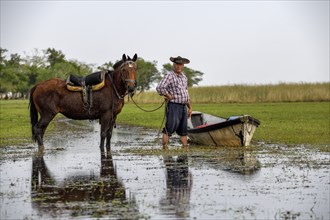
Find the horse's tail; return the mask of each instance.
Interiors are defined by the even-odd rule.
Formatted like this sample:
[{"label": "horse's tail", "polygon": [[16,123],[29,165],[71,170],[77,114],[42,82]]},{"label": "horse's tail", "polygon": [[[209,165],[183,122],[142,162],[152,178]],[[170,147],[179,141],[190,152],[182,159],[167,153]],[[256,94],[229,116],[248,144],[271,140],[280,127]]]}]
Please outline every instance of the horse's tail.
[{"label": "horse's tail", "polygon": [[30,117],[32,132],[32,140],[36,141],[37,140],[33,127],[34,129],[34,127],[38,122],[38,111],[33,100],[33,94],[36,88],[36,86],[34,86],[30,91],[30,100],[29,104],[30,112]]}]

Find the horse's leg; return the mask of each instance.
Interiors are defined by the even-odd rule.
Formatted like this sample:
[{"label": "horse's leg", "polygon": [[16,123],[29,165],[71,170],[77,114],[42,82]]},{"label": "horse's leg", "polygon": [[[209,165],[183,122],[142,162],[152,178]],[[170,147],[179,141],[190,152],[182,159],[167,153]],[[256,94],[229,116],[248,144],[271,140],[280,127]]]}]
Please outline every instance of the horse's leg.
[{"label": "horse's leg", "polygon": [[114,123],[115,119],[109,123],[109,127],[106,138],[106,145],[107,155],[111,155],[111,141],[112,133],[114,125]]},{"label": "horse's leg", "polygon": [[40,119],[33,129],[36,136],[36,138],[38,145],[38,151],[41,153],[43,153],[44,149],[43,138],[45,131],[50,122],[54,117],[56,115],[52,115],[48,114],[50,115],[41,115]]},{"label": "horse's leg", "polygon": [[109,129],[109,125],[110,117],[106,116],[108,115],[103,115],[105,116],[101,117],[100,122],[101,126],[100,141],[100,146],[101,156],[104,155],[104,145],[105,139],[107,136],[108,131]]},{"label": "horse's leg", "polygon": [[104,155],[104,143],[106,135],[104,124],[103,126],[101,122],[101,126],[100,141],[100,146],[101,156]]}]

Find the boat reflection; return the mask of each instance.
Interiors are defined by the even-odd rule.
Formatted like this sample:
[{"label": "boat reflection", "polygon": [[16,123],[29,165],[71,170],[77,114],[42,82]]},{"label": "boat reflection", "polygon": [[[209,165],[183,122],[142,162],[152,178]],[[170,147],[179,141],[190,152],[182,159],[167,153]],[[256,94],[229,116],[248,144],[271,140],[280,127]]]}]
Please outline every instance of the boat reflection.
[{"label": "boat reflection", "polygon": [[40,216],[49,215],[52,217],[56,216],[57,214],[73,216],[86,216],[101,217],[105,215],[108,217],[124,217],[120,211],[124,206],[127,211],[125,214],[132,214],[136,215],[137,211],[136,205],[133,199],[127,202],[126,198],[125,189],[121,181],[118,180],[116,172],[111,155],[101,157],[100,176],[92,174],[89,175],[71,176],[65,179],[63,183],[58,183],[48,168],[43,156],[33,156],[32,164],[31,193],[33,208],[38,210]]},{"label": "boat reflection", "polygon": [[166,197],[160,200],[160,206],[162,213],[169,217],[176,218],[184,218],[189,217],[189,212],[190,206],[189,204],[190,200],[190,196],[192,188],[192,175],[189,169],[188,162],[188,158],[187,154],[183,154],[178,156],[165,156],[163,157],[165,165],[166,189]]},{"label": "boat reflection", "polygon": [[260,170],[261,165],[256,156],[254,151],[245,149],[244,147],[240,148],[234,148],[230,147],[226,148],[225,147],[220,150],[219,149],[214,157],[209,157],[205,158],[201,157],[196,157],[197,160],[201,160],[210,167],[217,169],[225,170],[230,172],[239,173],[245,175],[250,175],[254,174]]}]

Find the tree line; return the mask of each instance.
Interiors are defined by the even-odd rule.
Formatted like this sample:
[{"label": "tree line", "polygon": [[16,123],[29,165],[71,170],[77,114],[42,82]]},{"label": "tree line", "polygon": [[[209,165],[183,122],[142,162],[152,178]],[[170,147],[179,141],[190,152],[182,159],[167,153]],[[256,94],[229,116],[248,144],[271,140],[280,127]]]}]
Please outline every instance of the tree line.
[{"label": "tree line", "polygon": [[[0,93],[4,94],[9,93],[21,94],[23,96],[27,96],[30,90],[35,84],[54,77],[65,79],[71,74],[79,76],[85,76],[94,72],[112,68],[113,64],[117,62],[109,61],[100,66],[96,66],[92,64],[88,64],[75,60],[66,58],[65,54],[61,50],[57,50],[53,48],[48,48],[44,50],[35,50],[32,55],[25,55],[23,57],[16,53],[7,55],[8,50],[0,48]],[[148,90],[164,76],[168,70],[172,69],[172,64],[170,63],[163,64],[161,71],[157,70],[157,61],[146,61],[140,56],[137,61],[137,90],[141,92]],[[202,79],[203,72],[184,67],[184,71],[188,79],[188,86],[191,87],[198,84]]]}]

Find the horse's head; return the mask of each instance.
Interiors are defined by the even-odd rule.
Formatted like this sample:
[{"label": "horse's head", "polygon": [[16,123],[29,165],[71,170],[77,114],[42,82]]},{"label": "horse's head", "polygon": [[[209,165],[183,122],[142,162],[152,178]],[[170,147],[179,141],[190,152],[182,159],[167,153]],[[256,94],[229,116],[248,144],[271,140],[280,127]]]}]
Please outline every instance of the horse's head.
[{"label": "horse's head", "polygon": [[122,58],[121,65],[114,70],[118,69],[120,71],[121,77],[122,82],[125,84],[126,89],[128,93],[133,94],[137,85],[136,77],[136,73],[137,67],[135,62],[137,59],[137,54],[134,55],[132,59],[124,54],[123,54]]}]

